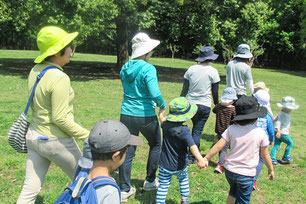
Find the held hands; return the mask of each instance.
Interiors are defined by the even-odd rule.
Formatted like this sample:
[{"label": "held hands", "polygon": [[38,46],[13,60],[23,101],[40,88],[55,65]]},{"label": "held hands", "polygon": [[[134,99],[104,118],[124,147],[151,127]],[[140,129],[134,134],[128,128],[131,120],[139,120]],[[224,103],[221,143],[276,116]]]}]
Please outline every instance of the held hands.
[{"label": "held hands", "polygon": [[208,167],[208,163],[209,163],[207,159],[205,158],[201,158],[203,159],[198,160],[197,164],[198,168],[201,168],[199,169],[204,168],[206,169]]}]

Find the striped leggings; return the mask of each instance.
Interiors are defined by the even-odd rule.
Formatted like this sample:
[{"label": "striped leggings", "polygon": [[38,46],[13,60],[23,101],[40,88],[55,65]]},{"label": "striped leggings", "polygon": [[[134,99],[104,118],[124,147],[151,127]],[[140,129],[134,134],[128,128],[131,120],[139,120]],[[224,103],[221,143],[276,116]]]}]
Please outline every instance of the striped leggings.
[{"label": "striped leggings", "polygon": [[182,200],[187,200],[190,192],[189,191],[188,169],[187,165],[184,169],[176,171],[170,171],[160,166],[159,169],[159,186],[157,191],[156,200],[156,204],[164,204],[165,202],[169,186],[170,186],[172,176],[174,175],[178,177],[180,187],[181,197]]}]

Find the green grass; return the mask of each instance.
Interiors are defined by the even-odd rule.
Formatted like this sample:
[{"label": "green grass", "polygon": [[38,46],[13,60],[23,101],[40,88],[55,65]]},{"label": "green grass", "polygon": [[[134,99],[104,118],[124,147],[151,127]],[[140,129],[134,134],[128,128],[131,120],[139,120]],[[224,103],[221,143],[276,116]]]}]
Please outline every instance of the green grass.
[{"label": "green grass", "polygon": [[[268,179],[266,166],[263,170],[258,181],[260,190],[252,193],[252,203],[305,203],[306,197],[305,177],[306,173],[305,150],[305,140],[306,132],[305,127],[306,99],[306,72],[283,71],[253,68],[252,71],[254,82],[264,81],[270,89],[272,110],[276,115],[279,109],[276,105],[282,97],[287,95],[295,97],[296,101],[300,108],[292,112],[291,136],[294,142],[292,153],[294,160],[293,164],[275,167],[276,179],[270,183]],[[0,50],[0,145],[0,152],[2,156],[0,162],[0,203],[15,203],[21,190],[25,172],[26,155],[16,153],[7,143],[7,132],[12,123],[24,109],[27,101],[27,75],[33,64],[33,59],[38,55],[37,51]],[[120,114],[120,107],[122,100],[122,87],[118,75],[114,75],[112,71],[116,61],[116,57],[107,55],[95,55],[76,53],[70,64],[64,67],[71,79],[72,86],[75,92],[74,108],[75,112],[75,121],[89,129],[97,122],[104,119],[112,119],[119,120]],[[200,170],[194,165],[189,168],[190,186],[191,193],[190,198],[191,203],[225,203],[229,187],[224,175],[217,175],[213,171],[218,158],[217,156],[212,159],[211,166],[206,170]],[[187,68],[195,62],[188,60],[157,58],[152,58],[150,62],[157,66],[160,89],[167,103],[179,95],[182,87],[183,75]],[[134,160],[132,174],[132,184],[137,190],[136,196],[131,198],[128,203],[150,203],[155,197],[155,192],[142,192],[141,187],[145,178],[146,160],[148,152],[148,145],[146,141],[143,146],[138,148]],[[68,178],[59,168],[52,164],[48,172],[44,185],[36,203],[53,203],[70,182]],[[215,115],[212,113],[206,125],[201,142],[201,154],[206,154],[212,145],[214,138],[214,127]],[[178,180],[174,177],[167,198],[167,203],[180,203]],[[212,65],[217,68],[222,80],[220,84],[220,95],[225,87],[225,65],[217,63]],[[276,156],[280,159],[284,150],[283,143]],[[118,179],[118,175],[114,174],[114,178]],[[191,121],[186,122],[191,127]],[[78,141],[81,147],[82,142]]]}]

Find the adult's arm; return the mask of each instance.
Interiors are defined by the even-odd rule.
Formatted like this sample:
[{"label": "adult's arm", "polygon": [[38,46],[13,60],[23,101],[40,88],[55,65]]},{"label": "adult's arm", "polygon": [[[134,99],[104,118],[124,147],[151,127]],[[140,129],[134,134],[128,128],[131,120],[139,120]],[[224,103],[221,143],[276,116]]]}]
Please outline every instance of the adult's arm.
[{"label": "adult's arm", "polygon": [[186,97],[187,94],[189,89],[189,80],[185,79],[184,80],[182,90],[180,96],[185,97]]},{"label": "adult's arm", "polygon": [[166,109],[166,102],[165,102],[159,89],[158,83],[156,70],[154,66],[152,66],[146,70],[145,76],[145,80],[147,85],[147,87],[151,96],[153,100],[157,105],[161,109],[163,110]]},{"label": "adult's arm", "polygon": [[249,68],[246,74],[246,81],[249,91],[251,95],[254,93],[253,82],[252,74],[251,72],[251,68]]},{"label": "adult's arm", "polygon": [[84,139],[88,137],[89,135],[89,131],[81,126],[74,122],[74,119],[72,111],[69,105],[70,100],[69,100],[71,88],[70,81],[69,77],[67,75],[63,75],[58,78],[52,85],[51,95],[52,113],[51,112],[52,122],[68,135],[72,137],[76,137],[80,139]]},{"label": "adult's arm", "polygon": [[213,83],[211,88],[212,92],[213,100],[215,105],[219,103],[218,98],[219,83],[218,81],[217,83]]}]

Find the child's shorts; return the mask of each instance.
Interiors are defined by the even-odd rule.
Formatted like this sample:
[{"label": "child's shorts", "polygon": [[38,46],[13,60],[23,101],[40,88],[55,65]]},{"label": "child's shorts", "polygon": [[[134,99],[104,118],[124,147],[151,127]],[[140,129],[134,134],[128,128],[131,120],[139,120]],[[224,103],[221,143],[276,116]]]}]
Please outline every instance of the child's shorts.
[{"label": "child's shorts", "polygon": [[250,201],[252,191],[255,180],[255,176],[251,177],[252,176],[245,176],[238,174],[232,172],[225,169],[225,172],[226,178],[230,186],[229,196],[230,195],[236,198],[236,203],[249,203]]}]

